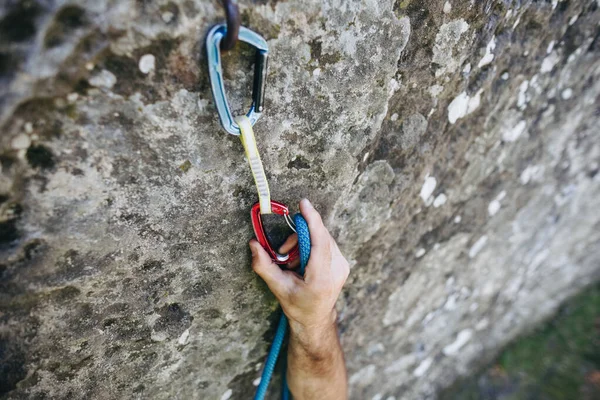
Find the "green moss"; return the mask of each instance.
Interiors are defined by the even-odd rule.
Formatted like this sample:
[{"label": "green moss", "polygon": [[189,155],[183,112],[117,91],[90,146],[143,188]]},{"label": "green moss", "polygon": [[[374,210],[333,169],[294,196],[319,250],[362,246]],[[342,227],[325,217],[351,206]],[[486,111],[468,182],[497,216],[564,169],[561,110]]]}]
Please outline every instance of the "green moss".
[{"label": "green moss", "polygon": [[76,120],[78,116],[77,109],[75,105],[76,104],[69,104],[64,110],[65,114],[70,118],[73,120]]},{"label": "green moss", "polygon": [[410,5],[411,1],[412,0],[404,0],[400,2],[398,8],[401,9],[405,9]]},{"label": "green moss", "polygon": [[[551,321],[544,324],[529,335],[517,340],[503,351],[491,368],[480,375],[459,383],[442,395],[441,399],[485,399],[489,398],[514,399],[559,399],[600,398],[600,388],[592,378],[600,369],[600,285],[596,285],[565,304]],[[496,393],[491,398],[489,393]]]},{"label": "green moss", "polygon": [[185,173],[186,172],[190,169],[192,165],[190,161],[188,160],[187,160],[178,167],[179,169],[180,170]]}]

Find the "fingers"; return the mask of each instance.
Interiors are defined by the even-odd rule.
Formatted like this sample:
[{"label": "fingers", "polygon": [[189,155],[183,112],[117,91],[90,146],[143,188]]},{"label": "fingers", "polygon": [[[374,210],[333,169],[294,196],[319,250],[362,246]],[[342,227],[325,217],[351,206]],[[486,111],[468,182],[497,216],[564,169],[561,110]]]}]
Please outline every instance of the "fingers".
[{"label": "fingers", "polygon": [[281,270],[279,266],[272,261],[269,255],[255,239],[252,239],[249,244],[252,254],[252,269],[265,281],[269,288],[278,299],[285,298],[294,284],[293,277]]},{"label": "fingers", "polygon": [[308,199],[303,199],[300,203],[300,210],[308,225],[310,233],[311,245],[311,253],[305,274],[305,281],[308,281],[319,278],[320,272],[328,272],[331,259],[330,236],[322,221],[320,214],[314,208]]},{"label": "fingers", "polygon": [[295,247],[298,242],[298,237],[296,233],[294,233],[288,237],[284,243],[280,248],[278,252],[283,255],[287,254],[288,253]]}]

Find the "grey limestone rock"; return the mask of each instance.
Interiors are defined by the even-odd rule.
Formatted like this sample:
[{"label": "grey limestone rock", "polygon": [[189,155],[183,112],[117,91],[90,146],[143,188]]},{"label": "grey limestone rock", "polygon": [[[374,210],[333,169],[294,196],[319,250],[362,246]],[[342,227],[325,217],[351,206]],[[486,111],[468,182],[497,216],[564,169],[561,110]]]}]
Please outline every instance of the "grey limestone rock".
[{"label": "grey limestone rock", "polygon": [[[562,301],[600,278],[600,139],[599,1],[415,1],[264,1],[241,1],[243,24],[265,36],[271,49],[265,112],[255,129],[274,199],[293,204],[303,197],[311,198],[353,266],[338,307],[340,332],[348,366],[352,399],[434,398],[439,391],[492,358],[505,344],[551,314]],[[202,39],[209,27],[223,19],[218,2],[202,0],[121,1],[9,0],[0,4],[0,366],[0,393],[7,399],[78,398],[239,399],[252,393],[270,342],[277,313],[277,302],[249,267],[250,207],[257,199],[240,141],[220,130],[209,87]],[[245,110],[251,84],[250,48],[242,46],[223,57],[227,87],[235,112]]]}]

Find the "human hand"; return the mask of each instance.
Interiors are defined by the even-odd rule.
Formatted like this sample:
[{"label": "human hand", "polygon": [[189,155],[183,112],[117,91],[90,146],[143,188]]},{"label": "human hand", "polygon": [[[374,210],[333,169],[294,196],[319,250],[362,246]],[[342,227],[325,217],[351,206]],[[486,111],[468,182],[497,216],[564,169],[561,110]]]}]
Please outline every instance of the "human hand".
[{"label": "human hand", "polygon": [[[307,222],[309,228],[311,241],[311,254],[303,277],[290,270],[283,270],[273,262],[268,254],[255,239],[250,241],[250,246],[252,253],[252,268],[266,283],[278,300],[288,318],[292,332],[309,332],[318,333],[322,328],[333,326],[335,321],[335,304],[341,290],[349,274],[349,264],[340,251],[336,243],[325,227],[319,214],[307,199],[303,199],[300,203],[300,210]],[[284,254],[293,248],[297,242],[297,235],[291,235],[279,251]]]}]

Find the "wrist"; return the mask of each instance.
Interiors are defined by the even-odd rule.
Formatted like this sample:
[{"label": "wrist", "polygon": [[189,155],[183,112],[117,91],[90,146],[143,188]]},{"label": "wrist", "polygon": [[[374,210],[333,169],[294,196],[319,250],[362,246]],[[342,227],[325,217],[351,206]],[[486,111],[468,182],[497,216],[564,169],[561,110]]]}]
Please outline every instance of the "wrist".
[{"label": "wrist", "polygon": [[331,350],[331,344],[332,340],[337,342],[336,311],[332,310],[331,314],[321,321],[310,324],[303,324],[297,321],[289,320],[290,328],[290,348],[296,348],[310,354],[315,358],[319,358]]}]

